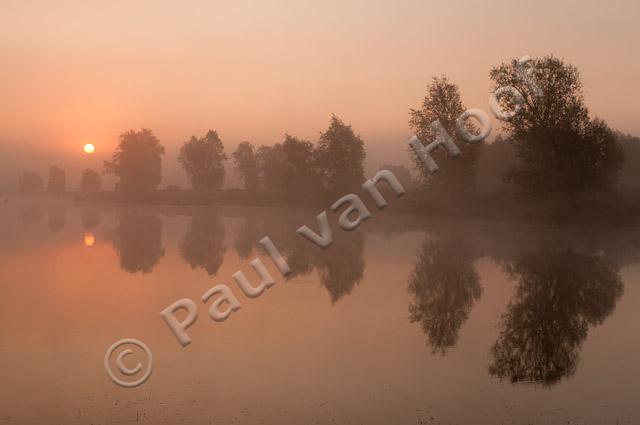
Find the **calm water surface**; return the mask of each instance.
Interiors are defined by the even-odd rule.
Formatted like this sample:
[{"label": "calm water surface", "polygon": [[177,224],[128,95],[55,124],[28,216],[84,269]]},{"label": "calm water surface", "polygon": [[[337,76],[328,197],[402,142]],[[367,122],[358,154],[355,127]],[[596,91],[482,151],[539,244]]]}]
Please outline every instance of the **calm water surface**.
[{"label": "calm water surface", "polygon": [[[302,223],[317,229],[316,211],[275,208],[187,208],[93,205],[10,198],[0,205],[0,363],[3,369],[0,390],[0,424],[180,424],[639,424],[640,229],[533,226],[437,221],[379,211],[355,232],[342,232],[330,213],[335,243],[324,252],[294,233]],[[154,373],[146,384],[134,389],[119,388],[108,379],[102,364],[105,351],[113,342],[126,337],[138,338],[148,344],[155,356]],[[179,298],[191,298],[200,305],[199,320],[187,331],[194,342],[182,349],[158,313]],[[243,306],[222,323],[211,321],[199,297],[218,283],[228,284]],[[256,277],[249,264],[256,257],[262,258],[278,283],[256,299],[245,298],[230,276],[240,269],[255,283]],[[293,278],[285,281],[256,243],[268,234],[294,270]]]}]

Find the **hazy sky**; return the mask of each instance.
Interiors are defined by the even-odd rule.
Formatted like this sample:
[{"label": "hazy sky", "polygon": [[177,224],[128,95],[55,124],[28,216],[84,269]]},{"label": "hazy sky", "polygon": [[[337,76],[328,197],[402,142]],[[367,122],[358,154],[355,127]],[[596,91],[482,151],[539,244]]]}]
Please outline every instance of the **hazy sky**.
[{"label": "hazy sky", "polygon": [[[368,144],[370,167],[406,160],[405,138],[409,136],[408,109],[419,105],[431,76],[446,73],[459,85],[465,105],[490,111],[487,102],[489,86],[488,72],[493,65],[527,53],[536,56],[552,53],[576,65],[582,73],[589,110],[623,132],[640,134],[638,115],[640,60],[638,53],[640,1],[446,1],[257,1],[253,2],[65,1],[2,1],[0,5],[0,157],[2,161],[0,188],[15,188],[16,174],[28,167],[44,173],[53,161],[66,167],[73,186],[82,167],[98,168],[117,143],[117,135],[128,129],[152,128],[167,149],[164,184],[185,182],[174,162],[180,144],[192,134],[204,134],[208,128],[217,129],[229,152],[245,139],[259,145],[279,142],[285,132],[315,141],[333,112],[352,125]],[[81,153],[83,143],[94,142],[98,151],[91,158]]]}]

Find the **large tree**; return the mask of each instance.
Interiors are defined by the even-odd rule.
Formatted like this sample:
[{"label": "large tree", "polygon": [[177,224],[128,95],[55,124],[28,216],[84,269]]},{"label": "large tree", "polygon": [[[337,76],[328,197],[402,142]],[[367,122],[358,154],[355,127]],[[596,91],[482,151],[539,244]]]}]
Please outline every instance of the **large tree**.
[{"label": "large tree", "polygon": [[104,166],[105,173],[115,175],[120,178],[119,188],[126,191],[155,190],[162,179],[161,170],[161,156],[165,153],[164,148],[150,129],[143,129],[137,132],[132,130],[120,135],[120,142],[110,161],[105,161]]},{"label": "large tree", "polygon": [[324,187],[331,193],[341,193],[361,186],[364,180],[364,171],[363,164],[366,156],[363,140],[355,134],[352,128],[333,114],[327,130],[321,134],[316,150],[316,162]]},{"label": "large tree", "polygon": [[187,174],[191,182],[193,189],[200,190],[211,190],[218,189],[223,185],[225,174],[224,161],[228,158],[224,151],[224,147],[216,131],[210,129],[204,137],[198,138],[194,136],[181,147],[178,159],[180,164]]},{"label": "large tree", "polygon": [[[524,96],[524,103],[518,113],[504,125],[510,140],[515,143],[518,161],[507,174],[507,179],[512,181],[526,194],[550,194],[557,193],[571,195],[579,191],[608,189],[615,183],[618,170],[623,160],[623,154],[614,134],[603,120],[590,118],[588,110],[584,103],[581,80],[577,68],[553,56],[532,60],[529,73],[540,89],[540,94],[523,78],[516,59],[491,69],[490,76],[495,89],[502,86],[513,86]],[[517,107],[511,99],[504,97],[501,101],[504,110],[511,112]]]},{"label": "large tree", "polygon": [[249,142],[241,142],[238,146],[235,152],[232,153],[234,163],[234,167],[244,184],[245,190],[254,190],[258,189],[260,185],[259,174],[259,166],[254,146]]},{"label": "large tree", "polygon": [[448,154],[444,148],[438,148],[432,155],[441,166],[438,172],[432,175],[426,168],[424,164],[416,155],[414,151],[410,150],[411,155],[423,183],[439,189],[453,193],[453,191],[469,191],[475,189],[475,168],[482,144],[474,144],[464,141],[458,134],[456,128],[456,119],[467,109],[461,100],[458,86],[443,75],[439,77],[433,77],[431,83],[427,88],[427,93],[419,110],[411,109],[409,125],[425,146],[435,140],[436,134],[430,125],[435,121],[439,121],[460,150],[462,154],[453,161],[444,161]]}]

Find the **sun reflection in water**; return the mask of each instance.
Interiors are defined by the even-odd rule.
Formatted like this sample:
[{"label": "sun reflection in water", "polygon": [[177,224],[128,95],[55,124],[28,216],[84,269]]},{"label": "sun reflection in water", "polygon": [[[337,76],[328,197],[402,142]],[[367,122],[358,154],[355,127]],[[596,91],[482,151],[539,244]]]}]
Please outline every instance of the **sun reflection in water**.
[{"label": "sun reflection in water", "polygon": [[96,239],[93,233],[87,232],[89,233],[85,233],[84,238],[84,245],[88,247],[92,247],[95,243]]}]

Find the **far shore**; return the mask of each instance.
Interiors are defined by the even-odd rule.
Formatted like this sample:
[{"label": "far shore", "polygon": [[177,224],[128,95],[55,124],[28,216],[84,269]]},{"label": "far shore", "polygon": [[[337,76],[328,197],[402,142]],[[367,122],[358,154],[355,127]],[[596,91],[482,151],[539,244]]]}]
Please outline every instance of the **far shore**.
[{"label": "far shore", "polygon": [[[395,198],[392,193],[386,192],[391,212],[436,218],[474,220],[495,222],[536,223],[553,224],[640,225],[640,193],[585,194],[577,195],[572,198],[562,197],[544,200],[519,197],[508,193],[473,193],[453,196],[437,195],[426,198],[422,189],[409,189],[403,198]],[[242,189],[224,189],[206,192],[187,189],[136,192],[104,191],[87,193],[72,191],[56,194],[41,192],[28,194],[8,193],[0,195],[3,204],[13,198],[47,200],[51,201],[64,199],[78,203],[125,204],[160,206],[196,207],[203,206],[248,207],[280,207],[326,210],[337,197],[312,193],[293,194],[282,191],[249,191]],[[376,209],[366,194],[356,192],[372,210]]]}]

